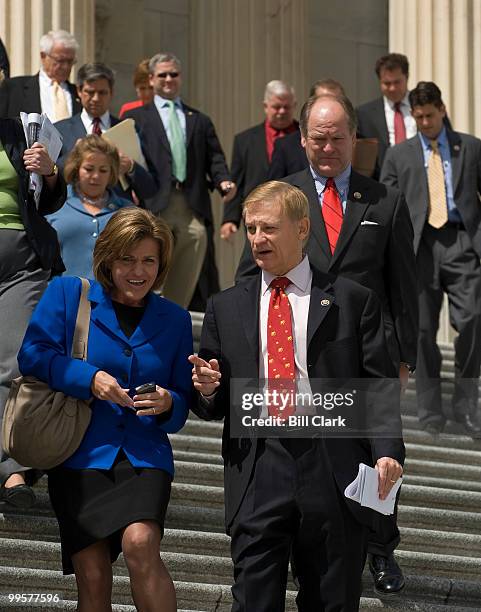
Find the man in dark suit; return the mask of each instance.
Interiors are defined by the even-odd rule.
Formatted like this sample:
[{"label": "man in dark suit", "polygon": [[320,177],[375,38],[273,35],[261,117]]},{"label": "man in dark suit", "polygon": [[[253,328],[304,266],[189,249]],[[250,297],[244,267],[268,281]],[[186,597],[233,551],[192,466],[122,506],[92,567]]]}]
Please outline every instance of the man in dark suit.
[{"label": "man in dark suit", "polygon": [[155,93],[153,102],[125,113],[125,117],[132,117],[141,131],[145,148],[154,164],[160,186],[158,193],[146,202],[146,208],[162,216],[174,233],[175,245],[171,267],[163,288],[164,295],[186,308],[193,295],[207,253],[205,272],[209,271],[218,289],[218,282],[212,233],[213,221],[209,190],[217,187],[225,203],[235,196],[236,188],[230,176],[222,149],[211,120],[208,116],[185,104],[180,98],[181,80],[181,62],[171,53],[159,53],[152,58],[149,65],[150,81]]},{"label": "man in dark suit", "polygon": [[31,113],[45,113],[49,118],[53,122],[69,117],[81,110],[75,86],[67,80],[72,67],[76,60],[76,54],[78,50],[78,43],[71,34],[63,30],[49,32],[40,38],[40,58],[42,66],[38,74],[30,76],[20,76],[5,80],[0,87],[0,117],[17,117],[21,111]]},{"label": "man in dark suit", "polygon": [[[271,163],[269,167],[268,176],[269,180],[278,180],[307,168],[309,165],[304,148],[301,142],[301,135],[299,129],[297,131],[289,135],[284,139],[278,139],[275,144]],[[326,78],[317,81],[312,85],[309,93],[309,97],[322,95],[322,94],[345,95],[345,93],[341,83],[331,78]]]},{"label": "man in dark suit", "polygon": [[397,53],[390,53],[378,59],[375,66],[375,70],[379,81],[382,96],[360,106],[356,109],[358,120],[358,138],[376,138],[378,142],[378,156],[373,178],[378,179],[386,151],[391,146],[412,137],[416,134],[416,125],[411,115],[408,97],[409,62],[405,55]]},{"label": "man in dark suit", "polygon": [[416,379],[419,418],[424,428],[432,434],[440,434],[447,419],[442,409],[440,370],[442,357],[435,341],[444,292],[448,295],[450,322],[458,333],[455,343],[455,388],[452,400],[453,418],[461,423],[467,433],[475,437],[481,436],[481,426],[477,418],[478,386],[481,358],[480,336],[481,330],[481,283],[479,259],[481,255],[481,212],[479,198],[481,187],[481,141],[474,137],[447,129],[444,122],[446,112],[439,89],[433,82],[421,82],[409,94],[413,117],[419,130],[418,135],[387,151],[381,175],[381,180],[400,189],[405,195],[414,228],[414,244],[417,260],[419,307],[419,334]]},{"label": "man in dark suit", "polygon": [[[205,419],[225,419],[222,450],[225,464],[225,493],[226,527],[232,538],[231,551],[234,563],[233,612],[270,612],[284,610],[288,560],[292,552],[300,588],[297,600],[299,611],[358,610],[361,591],[361,576],[365,558],[367,526],[372,524],[374,512],[344,499],[344,488],[355,478],[360,461],[379,469],[379,495],[383,499],[401,474],[405,450],[401,439],[334,438],[305,437],[301,428],[291,437],[234,436],[231,431],[236,401],[230,398],[236,379],[260,381],[267,378],[267,390],[276,389],[279,377],[286,386],[308,384],[313,391],[319,379],[343,377],[376,378],[397,375],[387,353],[379,303],[373,292],[349,280],[324,274],[310,266],[309,258],[303,254],[303,244],[309,233],[309,203],[300,190],[285,183],[271,182],[256,188],[245,202],[244,219],[253,255],[262,272],[211,298],[204,319],[199,356],[191,356],[194,384],[200,394],[193,410]],[[278,415],[282,422],[286,416],[269,400],[253,418]],[[295,416],[304,411],[297,400],[286,408]],[[399,408],[395,400],[391,417],[400,425]]]},{"label": "man in dark suit", "polygon": [[[109,109],[113,95],[114,81],[114,75],[111,69],[103,63],[89,63],[80,67],[77,76],[77,89],[82,107],[81,111],[73,116],[55,124],[63,139],[63,145],[57,163],[62,170],[66,159],[78,140],[92,133],[100,136],[107,130],[120,122],[118,118],[110,114]],[[144,154],[149,170],[147,170],[119,150],[120,160],[120,174],[125,177],[128,186],[125,190],[119,182],[115,189],[120,195],[138,203],[138,198],[142,200],[153,196],[158,188],[155,176],[155,171],[146,151]]]},{"label": "man in dark suit", "polygon": [[225,206],[220,233],[222,239],[227,240],[236,232],[241,222],[243,201],[255,187],[267,180],[269,168],[276,143],[293,133],[298,134],[298,123],[293,117],[296,106],[295,92],[292,86],[282,81],[274,80],[267,83],[264,94],[264,104],[265,120],[259,124],[235,135],[234,139],[231,164],[232,175],[237,187],[237,195]]},{"label": "man in dark suit", "polygon": [[[309,98],[301,112],[300,124],[303,144],[310,164],[309,168],[283,179],[304,191],[310,203],[311,232],[306,245],[306,251],[313,266],[322,271],[349,278],[373,290],[381,301],[387,341],[391,360],[401,379],[404,388],[407,384],[409,370],[415,368],[418,315],[417,311],[415,259],[413,248],[413,232],[408,210],[402,194],[357,173],[350,168],[355,140],[356,114],[348,98],[325,95]],[[400,542],[395,517],[382,517],[376,533],[371,534],[369,544],[371,570],[374,576],[376,589],[381,593],[394,593],[404,588],[404,579],[392,552]],[[341,225],[338,243],[333,251],[329,236],[331,220],[325,218],[324,197],[327,190],[341,200]],[[257,271],[252,255],[245,249],[236,276],[238,280]]]}]

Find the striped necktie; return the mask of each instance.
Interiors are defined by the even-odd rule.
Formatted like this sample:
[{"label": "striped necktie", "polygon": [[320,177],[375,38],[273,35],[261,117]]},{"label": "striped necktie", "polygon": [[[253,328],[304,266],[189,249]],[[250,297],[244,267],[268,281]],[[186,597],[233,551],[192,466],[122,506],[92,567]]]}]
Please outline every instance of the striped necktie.
[{"label": "striped necktie", "polygon": [[444,173],[442,159],[440,154],[437,140],[430,141],[432,151],[428,163],[428,179],[429,203],[428,224],[437,229],[441,228],[448,220],[448,213]]}]

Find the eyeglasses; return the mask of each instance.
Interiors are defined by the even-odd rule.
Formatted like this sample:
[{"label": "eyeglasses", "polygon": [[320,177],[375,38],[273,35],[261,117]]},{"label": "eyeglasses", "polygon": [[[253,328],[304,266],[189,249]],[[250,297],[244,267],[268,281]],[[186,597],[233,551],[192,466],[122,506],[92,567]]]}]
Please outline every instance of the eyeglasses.
[{"label": "eyeglasses", "polygon": [[73,58],[74,59],[68,58],[59,58],[49,54],[46,55],[51,58],[53,62],[59,65],[72,65],[76,64],[77,59]]},{"label": "eyeglasses", "polygon": [[176,78],[178,77],[180,73],[178,72],[161,72],[163,73],[158,73],[156,76],[163,79],[167,78],[167,76],[170,76],[172,78]]}]

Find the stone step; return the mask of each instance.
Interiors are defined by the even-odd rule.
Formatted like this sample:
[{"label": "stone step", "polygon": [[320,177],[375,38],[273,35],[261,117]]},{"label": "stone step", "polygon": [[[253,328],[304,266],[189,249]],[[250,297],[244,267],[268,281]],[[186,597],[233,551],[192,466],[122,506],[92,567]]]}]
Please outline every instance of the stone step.
[{"label": "stone step", "polygon": [[[434,579],[430,585],[417,576],[407,576],[407,584],[405,590],[397,597],[384,602],[370,595],[370,587],[365,590],[366,597],[361,600],[360,610],[382,609],[387,610],[418,610],[436,612],[452,610],[474,612],[476,603],[480,598],[479,584],[449,579]],[[67,609],[67,602],[75,600],[76,590],[73,576],[63,576],[60,571],[22,568],[10,568],[1,566],[0,571],[0,587],[3,594],[14,593],[42,593],[57,594],[64,606],[47,607],[39,608],[44,610],[57,609]],[[227,612],[230,608],[231,603],[230,586],[222,584],[201,584],[190,581],[175,581],[178,605],[190,610],[220,612]],[[115,575],[113,582],[113,598],[117,604],[127,606],[131,603],[129,583],[127,576]],[[296,608],[294,601],[295,591],[288,591],[286,598],[286,612],[294,612]],[[39,609],[25,606],[10,608],[26,610]],[[117,608],[122,611],[133,608]],[[416,598],[422,596],[422,601]]]},{"label": "stone step", "polygon": [[464,533],[478,535],[481,533],[481,514],[479,510],[471,512],[441,508],[420,508],[415,506],[405,505],[400,505],[398,513],[398,522],[401,527],[408,527],[421,528],[431,530],[435,525],[437,530],[456,533]]},{"label": "stone step", "polygon": [[[454,578],[461,580],[477,580],[481,574],[481,558],[479,554],[479,537],[476,542],[478,549],[478,556],[467,556],[468,552],[464,550],[464,556],[398,549],[397,557],[406,574]],[[194,581],[199,583],[230,584],[232,577],[232,564],[229,556],[216,554],[199,554],[199,550],[184,552],[168,550],[166,546],[162,553],[162,557],[174,579],[180,581]],[[59,568],[60,554],[60,544],[56,542],[48,542],[3,538],[0,541],[0,558],[3,564],[13,567],[20,567],[34,569],[55,570]],[[115,575],[126,575],[126,569],[122,560],[115,564]],[[202,544],[200,539],[196,544]],[[415,537],[411,531],[411,538]]]},{"label": "stone step", "polygon": [[[481,557],[481,536],[473,533],[456,533],[401,526],[401,549],[411,551],[445,553],[462,556]],[[189,553],[229,557],[229,537],[223,533],[205,532],[183,529],[166,529],[161,549],[168,552]],[[21,540],[32,541],[57,542],[59,538],[56,518],[41,517],[33,521],[25,517],[19,516],[17,521],[7,517],[0,515],[0,536],[4,538],[17,538]],[[199,515],[203,510],[199,509]]]}]

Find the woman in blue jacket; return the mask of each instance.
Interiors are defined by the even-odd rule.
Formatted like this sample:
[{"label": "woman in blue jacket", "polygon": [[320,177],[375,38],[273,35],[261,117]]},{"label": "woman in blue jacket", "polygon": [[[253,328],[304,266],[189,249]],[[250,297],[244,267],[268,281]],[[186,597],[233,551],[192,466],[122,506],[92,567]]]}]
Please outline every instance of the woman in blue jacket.
[{"label": "woman in blue jacket", "polygon": [[67,200],[62,208],[45,217],[56,231],[60,245],[62,257],[66,269],[65,274],[92,278],[92,264],[93,252],[97,238],[115,212],[124,207],[133,205],[131,201],[117,195],[111,188],[118,183],[120,162],[116,147],[103,138],[92,134],[78,141],[65,162],[64,176],[68,185]]},{"label": "woman in blue jacket", "polygon": [[[80,447],[66,462],[49,472],[49,495],[60,526],[64,574],[76,572],[80,612],[104,611],[111,608],[112,564],[122,550],[129,571],[134,602],[139,610],[158,610],[173,612],[176,608],[173,583],[159,555],[160,544],[173,474],[173,456],[167,433],[178,431],[186,421],[191,390],[189,355],[192,350],[192,327],[188,312],[154,293],[165,277],[172,252],[172,235],[163,221],[142,209],[124,208],[112,217],[95,245],[93,264],[95,278],[89,292],[91,315],[87,362],[69,358],[81,288],[80,279],[69,277],[56,278],[48,287],[34,312],[18,357],[21,372],[41,379],[53,388],[79,398],[92,398],[92,419]],[[135,394],[135,387],[154,381],[156,391],[141,395]]]}]

